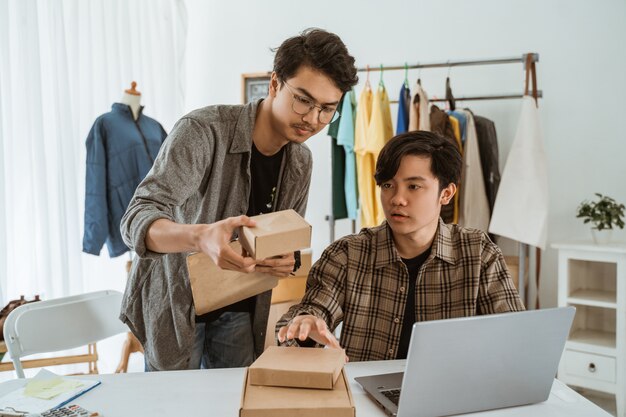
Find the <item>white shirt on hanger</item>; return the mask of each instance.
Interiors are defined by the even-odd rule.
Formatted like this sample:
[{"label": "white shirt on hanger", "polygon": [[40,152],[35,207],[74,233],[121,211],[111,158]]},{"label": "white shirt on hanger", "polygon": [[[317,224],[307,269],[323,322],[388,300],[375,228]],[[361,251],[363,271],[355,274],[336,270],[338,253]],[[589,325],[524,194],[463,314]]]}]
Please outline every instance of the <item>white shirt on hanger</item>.
[{"label": "white shirt on hanger", "polygon": [[463,155],[463,162],[460,189],[460,204],[458,224],[462,226],[481,230],[486,232],[488,230],[490,217],[490,210],[484,182],[477,135],[473,115],[468,111],[464,111],[467,117],[466,138]]},{"label": "white shirt on hanger", "polygon": [[[409,108],[409,126],[408,131],[414,131],[419,130],[430,131],[430,114],[429,99],[427,93],[417,81],[413,90],[414,93],[411,98],[411,102]],[[419,104],[417,107],[414,103],[419,96]]]},{"label": "white shirt on hanger", "polygon": [[530,96],[524,96],[522,103],[522,109],[516,135],[503,172],[492,215],[489,232],[540,248],[545,249],[547,238],[547,224],[549,201],[548,191],[547,162],[538,110],[535,100]]}]

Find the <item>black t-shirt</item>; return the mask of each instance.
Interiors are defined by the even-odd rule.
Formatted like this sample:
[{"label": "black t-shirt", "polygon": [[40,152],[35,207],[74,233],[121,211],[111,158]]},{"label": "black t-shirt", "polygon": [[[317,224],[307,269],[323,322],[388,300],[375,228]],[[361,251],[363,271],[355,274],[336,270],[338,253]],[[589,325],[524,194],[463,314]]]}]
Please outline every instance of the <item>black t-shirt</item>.
[{"label": "black t-shirt", "polygon": [[275,154],[270,156],[266,156],[259,152],[253,143],[250,168],[251,174],[251,188],[247,215],[252,216],[272,212],[274,207],[274,202],[280,169],[284,152],[284,146]]},{"label": "black t-shirt", "polygon": [[[251,181],[251,185],[247,215],[252,216],[272,212],[274,208],[274,203],[277,185],[284,152],[284,146],[275,155],[266,156],[259,152],[253,142],[252,148],[250,165]],[[215,320],[224,312],[252,312],[254,308],[254,296],[236,303],[208,313],[201,316],[196,316],[196,322],[210,322]]]},{"label": "black t-shirt", "polygon": [[411,259],[402,259],[408,269],[409,281],[409,287],[407,293],[407,302],[405,308],[400,340],[397,352],[396,359],[406,359],[408,352],[412,329],[412,327],[415,322],[416,311],[415,298],[417,277],[421,267],[430,254],[431,250],[430,248],[423,253]]}]

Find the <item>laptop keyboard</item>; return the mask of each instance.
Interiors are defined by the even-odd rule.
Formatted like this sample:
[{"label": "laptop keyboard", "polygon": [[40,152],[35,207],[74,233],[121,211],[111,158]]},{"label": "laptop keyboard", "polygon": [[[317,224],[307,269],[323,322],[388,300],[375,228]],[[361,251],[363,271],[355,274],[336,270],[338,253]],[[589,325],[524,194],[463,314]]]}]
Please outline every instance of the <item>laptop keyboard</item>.
[{"label": "laptop keyboard", "polygon": [[399,405],[399,399],[401,390],[399,389],[391,389],[387,390],[381,390],[380,392],[396,405]]}]

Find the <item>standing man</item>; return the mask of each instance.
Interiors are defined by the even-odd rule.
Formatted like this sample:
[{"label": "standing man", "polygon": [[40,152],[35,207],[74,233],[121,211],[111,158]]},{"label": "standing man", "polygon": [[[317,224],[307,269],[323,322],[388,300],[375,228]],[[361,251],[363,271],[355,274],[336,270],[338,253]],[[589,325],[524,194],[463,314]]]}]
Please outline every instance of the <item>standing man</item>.
[{"label": "standing man", "polygon": [[137,253],[123,299],[120,319],[127,324],[144,347],[146,370],[165,370],[248,366],[263,350],[271,293],[265,293],[201,316],[195,314],[186,262],[188,252],[205,252],[221,268],[245,272],[258,271],[284,277],[294,270],[295,260],[293,253],[258,262],[235,252],[227,245],[238,227],[255,225],[247,216],[292,208],[304,216],[308,195],[312,166],[311,152],[303,143],[337,117],[336,109],[343,94],[358,82],[354,60],[339,37],[321,29],[310,29],[285,41],[277,48],[267,97],[257,102],[235,106],[215,105],[196,110],[179,120],[165,142],[150,173],[139,186],[122,220],[121,230],[125,243]]},{"label": "standing man", "polygon": [[[381,191],[381,201],[386,221],[380,226],[364,229],[357,235],[347,236],[331,244],[312,268],[308,276],[306,292],[300,304],[293,306],[279,321],[276,328],[279,342],[286,344],[313,345],[318,344],[344,348],[351,361],[406,359],[412,327],[415,322],[517,311],[524,309],[499,248],[482,231],[444,223],[440,217],[442,206],[450,203],[456,191],[461,172],[462,160],[458,148],[444,137],[425,131],[415,131],[396,136],[383,147],[376,164],[375,180]],[[330,333],[343,321],[340,342]]]}]

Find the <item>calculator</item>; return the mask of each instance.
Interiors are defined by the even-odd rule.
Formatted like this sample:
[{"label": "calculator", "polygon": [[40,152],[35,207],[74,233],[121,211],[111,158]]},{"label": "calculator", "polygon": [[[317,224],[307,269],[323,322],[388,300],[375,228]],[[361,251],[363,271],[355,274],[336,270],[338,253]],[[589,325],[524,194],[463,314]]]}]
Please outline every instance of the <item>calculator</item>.
[{"label": "calculator", "polygon": [[78,405],[73,405],[69,405],[46,411],[41,413],[41,417],[102,417],[101,413],[89,411],[85,409]]}]

